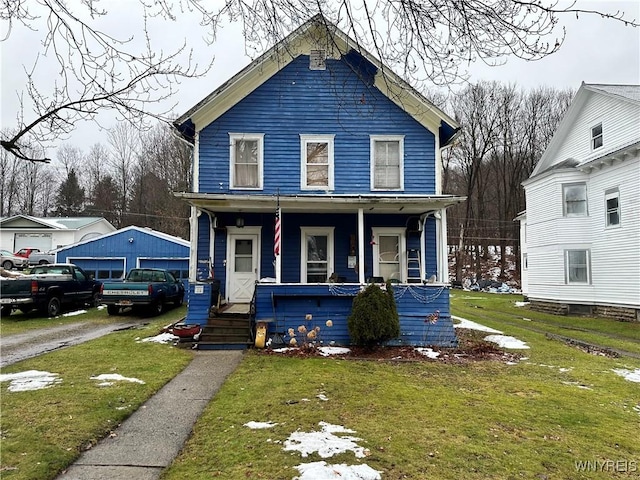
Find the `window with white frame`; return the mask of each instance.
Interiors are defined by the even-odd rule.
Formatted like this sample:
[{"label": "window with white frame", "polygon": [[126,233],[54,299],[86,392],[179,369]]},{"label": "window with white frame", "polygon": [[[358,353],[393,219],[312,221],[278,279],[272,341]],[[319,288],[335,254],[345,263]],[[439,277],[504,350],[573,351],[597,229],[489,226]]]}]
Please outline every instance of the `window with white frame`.
[{"label": "window with white frame", "polygon": [[528,268],[528,254],[526,253],[522,253],[522,268],[523,270],[527,270]]},{"label": "window with white frame", "polygon": [[333,262],[334,246],[334,227],[301,227],[301,281],[304,283],[326,283],[334,270]]},{"label": "window with white frame", "polygon": [[620,226],[620,204],[619,191],[616,187],[616,189],[607,190],[605,193],[605,204],[606,226],[609,227]]},{"label": "window with white frame", "polygon": [[373,235],[373,257],[374,261],[373,272],[373,276],[382,277],[384,281],[391,280],[396,280],[400,282],[406,281],[406,238],[405,229],[392,227],[379,227],[372,229]]},{"label": "window with white frame", "polygon": [[603,146],[603,130],[601,123],[591,128],[591,145],[592,151]]},{"label": "window with white frame", "polygon": [[576,183],[574,184],[567,184],[563,185],[564,216],[588,216],[587,203],[587,190],[586,183]]},{"label": "window with white frame", "polygon": [[568,284],[590,284],[590,251],[585,249],[577,250],[565,250],[565,282]]},{"label": "window with white frame", "polygon": [[250,134],[230,133],[230,188],[235,189],[262,189],[263,150],[263,134]]},{"label": "window with white frame", "polygon": [[370,136],[371,174],[371,190],[404,190],[403,171],[404,141],[404,136]]},{"label": "window with white frame", "polygon": [[304,189],[332,190],[334,182],[334,135],[300,135],[301,143],[301,188]]}]

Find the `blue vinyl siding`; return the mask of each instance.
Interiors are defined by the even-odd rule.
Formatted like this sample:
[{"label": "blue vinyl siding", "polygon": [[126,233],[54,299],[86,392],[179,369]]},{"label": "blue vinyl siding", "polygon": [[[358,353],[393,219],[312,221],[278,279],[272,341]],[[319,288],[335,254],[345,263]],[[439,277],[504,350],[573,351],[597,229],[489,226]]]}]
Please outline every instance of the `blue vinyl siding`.
[{"label": "blue vinyl siding", "polygon": [[300,193],[300,134],[334,134],[335,188],[331,194],[370,194],[370,135],[404,135],[404,194],[435,194],[435,136],[427,130],[375,88],[366,84],[344,61],[328,60],[326,71],[312,71],[308,69],[308,56],[301,56],[238,103],[200,133],[199,140],[200,179],[199,192],[205,192],[246,194],[247,190],[229,190],[229,133],[264,133],[264,194],[296,194]]},{"label": "blue vinyl siding", "polygon": [[[280,333],[287,342],[289,337],[286,333],[290,327],[297,331],[299,325],[304,325],[309,329],[319,325],[321,331],[320,338],[325,345],[332,343],[342,345],[350,345],[347,322],[354,296],[360,291],[360,287],[355,285],[290,285],[258,284],[256,296],[256,321],[269,320],[269,334]],[[399,285],[393,288],[400,319],[401,333],[399,338],[389,341],[389,345],[427,345],[453,347],[458,345],[449,310],[449,289],[441,286]],[[433,324],[426,321],[427,316],[438,311],[437,321]],[[328,319],[332,320],[333,327],[325,327]],[[306,315],[311,315],[311,320],[306,320]]]},{"label": "blue vinyl siding", "polygon": [[[347,261],[350,245],[350,235],[357,235],[357,214],[313,214],[285,213],[282,217],[282,253],[286,261],[282,261],[282,283],[300,283],[301,255],[301,227],[334,227],[334,270],[337,275],[345,278],[346,283],[357,283],[359,274],[353,269],[348,268]],[[274,215],[266,214],[242,214],[246,227],[262,225],[259,278],[275,276],[273,248],[273,231]],[[373,269],[372,247],[368,241],[372,227],[405,227],[411,217],[407,215],[385,215],[365,215],[365,262],[366,276],[372,275]],[[223,297],[226,278],[225,256],[227,248],[226,233],[224,229],[218,229],[215,236],[215,248],[214,271],[215,278],[221,280]],[[209,219],[204,215],[200,217],[198,248],[199,279],[206,279],[206,263],[209,253]],[[427,279],[437,273],[435,229],[435,221],[429,218],[426,228],[425,267]],[[407,231],[407,248],[420,249],[420,232]],[[218,218],[219,225],[235,225],[235,218],[240,214],[219,213]]]}]

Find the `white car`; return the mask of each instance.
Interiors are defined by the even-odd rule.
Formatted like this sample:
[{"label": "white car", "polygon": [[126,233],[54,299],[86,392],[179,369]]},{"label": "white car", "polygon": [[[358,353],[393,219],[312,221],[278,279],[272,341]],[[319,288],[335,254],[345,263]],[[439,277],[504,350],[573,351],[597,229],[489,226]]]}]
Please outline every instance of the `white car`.
[{"label": "white car", "polygon": [[30,255],[27,260],[29,265],[42,265],[47,264],[56,263],[56,254],[51,252],[37,252]]},{"label": "white car", "polygon": [[28,259],[23,257],[16,256],[11,252],[7,250],[0,250],[0,264],[5,270],[20,269],[26,268],[28,265]]}]

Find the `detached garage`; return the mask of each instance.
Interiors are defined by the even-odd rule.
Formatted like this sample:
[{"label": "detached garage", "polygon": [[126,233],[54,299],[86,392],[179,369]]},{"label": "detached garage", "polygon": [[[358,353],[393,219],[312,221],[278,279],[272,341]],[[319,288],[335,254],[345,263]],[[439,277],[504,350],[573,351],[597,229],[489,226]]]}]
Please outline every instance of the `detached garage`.
[{"label": "detached garage", "polygon": [[127,272],[133,268],[162,268],[171,271],[177,279],[182,280],[188,292],[189,257],[190,243],[186,240],[147,228],[131,226],[92,239],[59,249],[57,255],[57,262],[69,262],[79,266],[88,273],[94,275],[95,279],[102,281],[123,279]]}]

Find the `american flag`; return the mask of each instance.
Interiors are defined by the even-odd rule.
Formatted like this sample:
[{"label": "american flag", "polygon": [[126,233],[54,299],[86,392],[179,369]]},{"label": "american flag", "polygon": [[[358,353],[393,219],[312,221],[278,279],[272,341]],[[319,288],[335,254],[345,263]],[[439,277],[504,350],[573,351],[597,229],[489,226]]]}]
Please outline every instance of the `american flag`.
[{"label": "american flag", "polygon": [[280,208],[277,208],[275,217],[274,240],[274,255],[276,256],[280,255],[281,241],[281,231],[280,212]]}]

